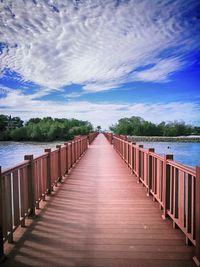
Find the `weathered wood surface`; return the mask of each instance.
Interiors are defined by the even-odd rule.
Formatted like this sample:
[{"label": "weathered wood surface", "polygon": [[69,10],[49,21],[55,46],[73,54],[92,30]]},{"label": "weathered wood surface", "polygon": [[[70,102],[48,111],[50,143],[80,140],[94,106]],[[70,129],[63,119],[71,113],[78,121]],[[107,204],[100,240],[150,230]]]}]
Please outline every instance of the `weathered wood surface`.
[{"label": "weathered wood surface", "polygon": [[194,267],[192,258],[194,254],[193,247],[185,246],[185,238],[181,231],[173,228],[170,220],[163,221],[157,204],[147,197],[145,190],[130,173],[130,171],[103,135],[99,135],[79,162],[56,192],[54,196],[50,198],[45,207],[24,232],[23,236],[18,238],[6,261],[2,266],[38,266],[103,267],[159,267],[163,266],[172,267]]}]

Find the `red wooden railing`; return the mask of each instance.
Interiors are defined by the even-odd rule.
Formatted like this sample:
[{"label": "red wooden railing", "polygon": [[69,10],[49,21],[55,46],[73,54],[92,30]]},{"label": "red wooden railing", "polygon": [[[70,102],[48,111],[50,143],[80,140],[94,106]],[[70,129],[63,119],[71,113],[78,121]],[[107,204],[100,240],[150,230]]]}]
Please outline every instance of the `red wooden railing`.
[{"label": "red wooden railing", "polygon": [[152,195],[154,200],[155,200],[159,203],[160,207],[163,211],[163,220],[168,216],[173,220],[173,227],[178,227],[182,230],[186,237],[186,244],[192,243],[196,248],[196,254],[194,258],[195,263],[199,266],[200,258],[200,166],[198,166],[194,169],[173,161],[173,155],[161,156],[155,153],[153,148],[148,149],[144,149],[142,145],[137,145],[127,140],[126,136],[114,136],[109,133],[105,133],[105,135],[108,140],[126,163],[138,180],[140,182],[146,187],[147,195]]},{"label": "red wooden railing", "polygon": [[98,134],[98,132],[91,132],[93,133],[89,133],[88,138],[89,144],[91,144]]},{"label": "red wooden railing", "polygon": [[15,167],[2,171],[0,166],[0,261],[4,254],[4,243],[7,239],[8,243],[13,242],[13,234],[18,226],[25,226],[25,218],[28,216],[35,216],[35,208],[39,208],[40,201],[45,199],[45,196],[53,191],[53,187],[57,185],[58,182],[61,182],[63,177],[67,174],[70,169],[82,155],[86,150],[88,146],[88,140],[90,144],[97,135],[97,133],[93,133],[88,136],[78,136],[74,138],[74,140],[68,142],[63,145],[58,145],[55,150],[51,151],[51,149],[45,149],[45,153],[38,157],[34,158],[33,155],[26,155],[24,158],[25,161]]}]

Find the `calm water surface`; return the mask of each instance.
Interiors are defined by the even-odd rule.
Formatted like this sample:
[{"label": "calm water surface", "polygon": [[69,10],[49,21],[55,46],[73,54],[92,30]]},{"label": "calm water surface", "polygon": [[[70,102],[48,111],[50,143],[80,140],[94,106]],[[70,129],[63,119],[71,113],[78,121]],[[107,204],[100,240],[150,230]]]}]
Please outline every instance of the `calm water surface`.
[{"label": "calm water surface", "polygon": [[163,155],[168,154],[173,154],[174,156],[174,160],[185,165],[191,166],[194,167],[198,165],[200,165],[200,143],[189,143],[169,142],[138,142],[138,144],[143,144],[145,149],[146,148],[154,148],[156,153]]},{"label": "calm water surface", "polygon": [[[43,143],[31,142],[0,142],[0,165],[4,169],[15,165],[23,161],[24,155],[29,154],[33,154],[36,156],[42,154],[45,148],[55,148],[57,144],[63,144],[64,142]],[[183,164],[194,167],[197,165],[200,165],[200,143],[191,143],[161,142],[140,142],[137,144],[143,144],[146,149],[151,147],[155,148],[155,152],[159,154],[173,154],[175,160]]]},{"label": "calm water surface", "polygon": [[32,154],[36,156],[43,154],[45,148],[56,148],[57,143],[58,144],[63,144],[64,142],[43,143],[33,142],[2,142],[1,140],[0,145],[0,165],[3,169],[14,166],[15,165],[22,162],[24,159],[24,155],[28,155]]}]

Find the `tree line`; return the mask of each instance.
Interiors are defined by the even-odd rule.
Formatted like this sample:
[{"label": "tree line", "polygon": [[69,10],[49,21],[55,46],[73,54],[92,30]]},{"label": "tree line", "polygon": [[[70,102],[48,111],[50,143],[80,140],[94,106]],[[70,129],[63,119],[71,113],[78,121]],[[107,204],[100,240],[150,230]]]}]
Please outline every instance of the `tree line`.
[{"label": "tree line", "polygon": [[200,135],[200,127],[189,125],[182,121],[166,122],[162,122],[158,124],[155,124],[151,122],[147,121],[140,117],[133,116],[130,118],[123,118],[119,120],[116,124],[111,126],[110,129],[114,134],[118,134],[134,136],[185,136],[193,134],[196,135]]},{"label": "tree line", "polygon": [[86,135],[93,130],[93,126],[90,122],[74,119],[66,119],[64,118],[60,119],[56,118],[54,119],[50,117],[40,118],[32,118],[25,122],[18,117],[13,117],[5,115],[0,115],[0,140],[5,141],[13,140],[14,141],[43,141],[64,140],[68,140],[72,139],[76,135]]}]

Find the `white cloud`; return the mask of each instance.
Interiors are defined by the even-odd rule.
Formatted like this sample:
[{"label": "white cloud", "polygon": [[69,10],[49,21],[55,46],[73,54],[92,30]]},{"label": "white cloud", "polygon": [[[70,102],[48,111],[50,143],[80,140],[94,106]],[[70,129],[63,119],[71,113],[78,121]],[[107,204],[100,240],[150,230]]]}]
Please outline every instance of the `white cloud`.
[{"label": "white cloud", "polygon": [[176,59],[166,59],[158,62],[156,65],[149,69],[135,73],[133,74],[133,78],[134,80],[145,81],[151,81],[149,82],[158,81],[167,81],[169,74],[173,73],[173,72],[177,71],[177,69],[181,68],[182,64]]},{"label": "white cloud", "polygon": [[123,117],[139,116],[147,120],[157,123],[162,121],[175,120],[181,120],[184,118],[185,123],[196,123],[200,124],[200,104],[191,103],[173,102],[166,104],[156,104],[134,103],[133,104],[121,103],[116,104],[110,103],[92,103],[88,101],[68,101],[64,102],[48,101],[37,100],[38,93],[31,95],[25,95],[21,92],[13,91],[6,94],[8,95],[0,99],[0,107],[3,106],[0,110],[0,114],[9,114],[13,116],[19,116],[23,119],[26,120],[33,117],[42,117],[51,116],[61,118],[75,118],[92,122],[95,126],[100,125],[104,128],[108,128],[114,122]]},{"label": "white cloud", "polygon": [[[60,88],[66,85],[75,84],[84,84],[84,90],[88,92],[106,90],[117,87],[128,80],[157,81],[163,81],[168,79],[172,71],[176,71],[184,66],[184,54],[198,46],[197,38],[194,33],[196,28],[194,18],[189,19],[185,14],[193,9],[198,1],[182,1],[156,0],[152,1],[146,0],[135,0],[125,1],[105,0],[65,1],[61,0],[33,1],[12,0],[0,2],[0,22],[1,42],[5,43],[6,47],[1,55],[1,69],[8,68],[15,71],[21,75],[22,79],[50,88]],[[171,48],[177,48],[175,53],[165,60],[159,55],[163,51]],[[140,72],[134,72],[138,67],[152,63],[157,64],[151,69]],[[193,20],[192,28],[190,24]]]},{"label": "white cloud", "polygon": [[88,83],[87,85],[83,86],[83,90],[86,91],[82,93],[98,92],[103,91],[104,91],[116,88],[120,86],[123,82],[118,80],[119,81],[113,82],[108,82],[92,83]]},{"label": "white cloud", "polygon": [[2,95],[6,95],[10,92],[12,92],[12,91],[9,87],[1,85],[0,86],[0,97]]}]

